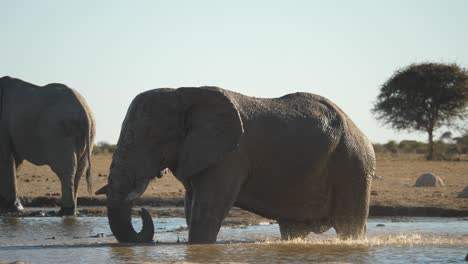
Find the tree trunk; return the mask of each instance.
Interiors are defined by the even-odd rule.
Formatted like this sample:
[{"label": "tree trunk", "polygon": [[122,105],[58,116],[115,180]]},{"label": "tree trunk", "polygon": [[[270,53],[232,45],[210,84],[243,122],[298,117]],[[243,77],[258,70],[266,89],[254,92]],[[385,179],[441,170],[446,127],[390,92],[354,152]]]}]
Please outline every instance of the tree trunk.
[{"label": "tree trunk", "polygon": [[429,129],[428,132],[428,153],[427,160],[433,160],[434,158],[434,150],[433,133],[433,129]]}]

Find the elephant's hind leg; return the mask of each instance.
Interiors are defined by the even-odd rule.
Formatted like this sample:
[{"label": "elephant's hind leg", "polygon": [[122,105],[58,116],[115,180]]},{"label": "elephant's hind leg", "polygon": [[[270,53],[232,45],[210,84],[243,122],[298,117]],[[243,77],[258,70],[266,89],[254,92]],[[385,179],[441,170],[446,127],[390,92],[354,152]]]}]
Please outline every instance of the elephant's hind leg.
[{"label": "elephant's hind leg", "polygon": [[370,184],[366,183],[363,177],[352,182],[337,184],[335,191],[340,195],[336,195],[334,209],[334,227],[340,239],[358,239],[365,236],[368,214],[368,209],[370,190]]},{"label": "elephant's hind leg", "polygon": [[335,156],[334,163],[330,165],[331,174],[333,179],[332,190],[334,200],[333,205],[333,215],[334,227],[340,239],[358,239],[365,236],[369,207],[371,183],[375,168],[375,159],[373,158],[372,147],[362,142],[360,138],[354,139],[349,137],[347,141],[358,144],[341,144],[337,149]]},{"label": "elephant's hind leg", "polygon": [[367,190],[360,190],[357,188],[352,188],[347,191],[342,190],[342,197],[336,200],[335,217],[333,226],[337,234],[340,239],[358,239],[366,235],[366,229],[368,213],[368,206]]},{"label": "elephant's hind leg", "polygon": [[[51,152],[50,166],[53,171],[58,175],[61,181],[62,199],[60,214],[63,215],[75,215],[77,206],[76,202],[75,185],[75,177],[77,170],[77,160],[75,152],[70,148],[65,147],[62,151]],[[71,146],[69,145],[63,145],[66,146]]]},{"label": "elephant's hind leg", "polygon": [[370,186],[371,185],[357,181],[351,184],[344,184],[337,186],[336,190],[341,195],[337,195],[335,199],[334,218],[334,227],[336,232],[340,239],[358,239],[365,236],[368,214],[368,207],[370,190]]},{"label": "elephant's hind leg", "polygon": [[335,222],[334,227],[339,238],[342,239],[359,239],[366,235],[366,227],[367,221],[363,219],[336,219]]},{"label": "elephant's hind leg", "polygon": [[5,212],[14,212],[19,211],[24,209],[20,202],[17,196],[16,167],[15,161],[10,147],[10,143],[9,139],[7,135],[2,135],[3,132],[0,129],[0,211]]},{"label": "elephant's hind leg", "polygon": [[[84,156],[86,155],[83,155],[78,162],[76,172],[74,177],[72,177],[74,182],[73,185],[73,203],[75,206],[76,208],[77,203],[78,193],[79,184],[82,177],[85,173],[88,168],[89,164],[88,163],[87,157]],[[79,212],[75,209],[75,213],[77,213]]]}]

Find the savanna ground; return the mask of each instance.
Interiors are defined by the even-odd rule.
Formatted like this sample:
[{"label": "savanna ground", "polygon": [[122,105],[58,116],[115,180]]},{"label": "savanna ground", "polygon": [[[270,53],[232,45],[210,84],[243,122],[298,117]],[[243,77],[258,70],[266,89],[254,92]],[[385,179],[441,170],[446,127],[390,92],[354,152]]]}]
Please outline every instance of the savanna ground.
[{"label": "savanna ground", "polygon": [[[377,177],[373,181],[372,186],[371,205],[417,207],[435,207],[468,211],[468,198],[457,198],[458,194],[468,185],[468,161],[426,161],[422,155],[410,154],[400,154],[396,155],[384,154],[377,154]],[[18,175],[18,187],[19,195],[23,197],[60,197],[60,182],[57,176],[46,166],[37,167],[25,162]],[[169,198],[182,199],[184,195],[184,188],[170,173],[160,179],[156,178],[149,186],[143,197],[152,198]],[[111,158],[110,154],[93,155],[92,175],[94,187],[94,191],[107,183],[107,179]],[[413,187],[418,176],[426,172],[430,172],[441,177],[445,183],[445,187]],[[82,178],[79,189],[79,197],[96,197],[95,194],[87,194],[86,181]],[[101,199],[105,196],[97,196]]]}]

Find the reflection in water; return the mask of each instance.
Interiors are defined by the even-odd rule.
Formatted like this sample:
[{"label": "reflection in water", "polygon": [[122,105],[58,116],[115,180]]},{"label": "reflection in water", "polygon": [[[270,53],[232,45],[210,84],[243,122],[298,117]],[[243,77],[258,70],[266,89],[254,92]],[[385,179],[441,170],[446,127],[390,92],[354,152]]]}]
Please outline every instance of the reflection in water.
[{"label": "reflection in water", "polygon": [[140,259],[135,255],[135,247],[126,247],[114,246],[116,247],[111,247],[111,258],[112,262],[125,263],[127,263],[133,259],[134,260]]},{"label": "reflection in water", "polygon": [[75,217],[67,217],[69,216],[61,218],[63,219],[61,223],[60,230],[63,230],[60,235],[70,238],[76,237],[78,235],[81,228],[80,221],[79,223],[79,218]]},{"label": "reflection in water", "polygon": [[271,262],[308,262],[317,260],[324,261],[336,261],[336,257],[350,259],[363,263],[368,256],[369,248],[365,246],[352,247],[342,246],[328,246],[308,244],[297,244],[291,243],[287,244],[279,243],[270,243],[266,244],[260,243],[237,243],[239,244],[209,245],[201,245],[189,246],[186,248],[187,254],[184,260],[190,262],[210,263],[217,262]]},{"label": "reflection in water", "polygon": [[16,226],[19,222],[17,217],[0,217],[0,221],[2,225]]},{"label": "reflection in water", "polygon": [[[27,218],[0,218],[0,262],[24,261],[58,263],[97,262],[101,263],[184,262],[210,263],[215,262],[252,262],[261,263],[282,262],[293,263],[316,262],[373,263],[415,263],[440,262],[463,263],[468,247],[468,221],[458,221],[454,219],[422,219],[416,218],[401,222],[394,222],[389,219],[371,220],[368,226],[368,239],[339,241],[333,231],[328,232],[323,235],[311,235],[305,240],[279,241],[278,225],[252,226],[244,228],[222,228],[218,239],[219,243],[212,245],[190,245],[176,242],[178,236],[183,241],[187,236],[187,231],[177,231],[185,224],[185,220],[181,218],[158,219],[156,225],[163,229],[158,229],[156,236],[160,243],[144,244],[118,244],[113,236],[93,236],[100,233],[110,234],[107,218],[103,217]],[[376,223],[386,223],[384,228],[377,228]],[[136,225],[142,224],[136,219]]]},{"label": "reflection in water", "polygon": [[[19,222],[18,218],[14,217],[0,217],[0,241],[2,237],[7,237],[11,238],[15,237],[18,230],[21,226]],[[6,226],[8,227],[8,232],[5,232],[2,227],[3,227]]]},{"label": "reflection in water", "polygon": [[188,245],[186,248],[185,260],[191,262],[210,263],[219,262],[222,257],[230,253],[226,251],[227,247],[223,245]]},{"label": "reflection in water", "polygon": [[71,227],[72,228],[78,224],[80,218],[76,217],[63,217],[63,222],[62,222],[64,227],[67,228]]}]

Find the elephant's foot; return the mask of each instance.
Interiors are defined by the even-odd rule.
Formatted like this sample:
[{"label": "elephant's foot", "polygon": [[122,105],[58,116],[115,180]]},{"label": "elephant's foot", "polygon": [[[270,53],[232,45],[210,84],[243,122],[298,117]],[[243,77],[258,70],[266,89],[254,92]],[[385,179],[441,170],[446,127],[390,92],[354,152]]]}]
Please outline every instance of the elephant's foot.
[{"label": "elephant's foot", "polygon": [[339,238],[344,240],[347,239],[359,239],[365,236],[366,232],[366,226],[367,222],[366,220],[358,221],[345,220],[341,219],[342,220],[335,220],[334,227]]},{"label": "elephant's foot", "polygon": [[62,207],[58,213],[59,216],[77,216],[79,214],[78,210],[77,210],[74,208],[66,208]]},{"label": "elephant's foot", "polygon": [[3,213],[12,213],[19,212],[24,210],[24,208],[21,203],[19,199],[16,199],[16,200],[12,202],[8,202],[2,198],[0,198],[0,212]]},{"label": "elephant's foot", "polygon": [[216,242],[217,235],[219,231],[221,223],[216,220],[212,221],[200,222],[194,221],[192,217],[189,229],[189,233],[188,242],[191,244],[211,244]]}]

